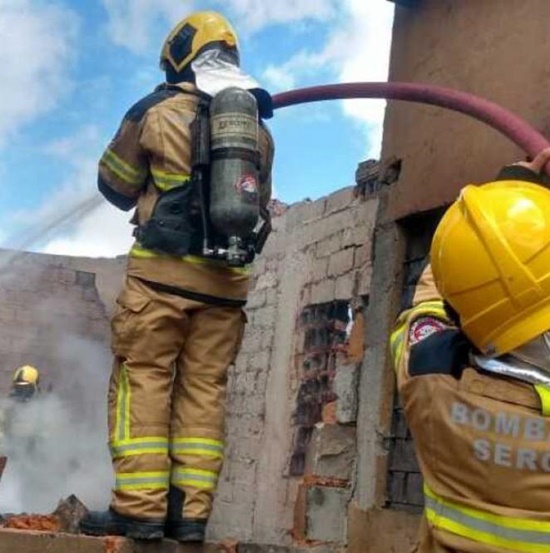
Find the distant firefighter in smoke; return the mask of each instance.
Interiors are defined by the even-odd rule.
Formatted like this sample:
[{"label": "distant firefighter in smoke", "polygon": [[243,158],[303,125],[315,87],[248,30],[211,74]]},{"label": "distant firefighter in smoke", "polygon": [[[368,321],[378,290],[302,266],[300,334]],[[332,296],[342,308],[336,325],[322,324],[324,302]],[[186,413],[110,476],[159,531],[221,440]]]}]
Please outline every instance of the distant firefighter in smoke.
[{"label": "distant firefighter in smoke", "polygon": [[40,380],[40,375],[38,369],[30,365],[26,365],[18,368],[14,373],[10,395],[13,400],[17,402],[26,402],[36,397],[40,392],[40,388],[39,384]]},{"label": "distant firefighter in smoke", "polygon": [[29,365],[24,365],[14,371],[9,397],[4,403],[0,409],[0,451],[4,456],[9,449],[11,441],[27,441],[26,448],[30,452],[33,448],[35,444],[36,430],[33,424],[26,423],[26,418],[21,411],[25,408],[25,404],[31,402],[40,396],[40,373],[36,367]]}]

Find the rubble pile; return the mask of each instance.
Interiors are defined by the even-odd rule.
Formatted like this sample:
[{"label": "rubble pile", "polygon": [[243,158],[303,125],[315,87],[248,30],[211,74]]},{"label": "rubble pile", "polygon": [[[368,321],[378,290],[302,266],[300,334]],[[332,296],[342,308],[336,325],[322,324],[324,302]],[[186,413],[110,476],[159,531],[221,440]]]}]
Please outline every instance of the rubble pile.
[{"label": "rubble pile", "polygon": [[39,514],[7,514],[3,515],[0,521],[0,527],[12,529],[23,530],[42,531],[55,533],[60,532],[74,534],[78,534],[78,525],[81,518],[86,514],[87,510],[83,504],[76,496],[72,495],[67,498],[60,501],[56,509],[53,513],[47,515]]}]

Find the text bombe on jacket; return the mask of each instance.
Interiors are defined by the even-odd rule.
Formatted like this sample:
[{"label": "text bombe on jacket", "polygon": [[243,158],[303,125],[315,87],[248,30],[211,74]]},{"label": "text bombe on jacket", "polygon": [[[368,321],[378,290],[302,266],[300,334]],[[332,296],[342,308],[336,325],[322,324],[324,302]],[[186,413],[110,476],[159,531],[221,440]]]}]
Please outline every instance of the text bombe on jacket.
[{"label": "text bombe on jacket", "polygon": [[[453,423],[470,428],[480,435],[473,440],[473,454],[479,461],[520,470],[550,472],[550,427],[542,417],[530,417],[508,412],[500,412],[494,413],[478,407],[472,407],[460,402],[454,402],[451,406],[450,416]],[[513,445],[499,441],[499,437],[515,439]],[[539,447],[533,447],[534,442],[538,442]],[[545,443],[544,449],[541,442]]]}]

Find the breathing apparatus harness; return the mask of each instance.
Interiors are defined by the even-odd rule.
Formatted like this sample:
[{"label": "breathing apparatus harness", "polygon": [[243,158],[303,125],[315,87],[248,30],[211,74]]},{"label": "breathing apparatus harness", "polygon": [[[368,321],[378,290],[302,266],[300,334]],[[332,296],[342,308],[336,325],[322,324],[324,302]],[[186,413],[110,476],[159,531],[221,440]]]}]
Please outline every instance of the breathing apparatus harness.
[{"label": "breathing apparatus harness", "polygon": [[[136,229],[135,234],[142,247],[181,257],[190,254],[223,261],[229,266],[240,267],[252,262],[256,254],[261,252],[272,229],[270,213],[266,208],[260,206],[259,185],[260,156],[258,142],[260,123],[256,98],[246,90],[230,86],[212,97],[199,91],[193,93],[199,97],[195,119],[191,125],[192,157],[190,182],[160,192],[150,218]],[[260,218],[264,221],[258,228]]]}]

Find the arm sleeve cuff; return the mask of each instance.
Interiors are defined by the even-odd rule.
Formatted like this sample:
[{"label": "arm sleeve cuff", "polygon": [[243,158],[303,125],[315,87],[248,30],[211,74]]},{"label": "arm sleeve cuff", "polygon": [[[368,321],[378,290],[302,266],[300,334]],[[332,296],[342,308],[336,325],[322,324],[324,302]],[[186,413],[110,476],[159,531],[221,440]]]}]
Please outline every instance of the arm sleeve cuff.
[{"label": "arm sleeve cuff", "polygon": [[512,165],[503,167],[497,176],[496,181],[509,180],[516,180],[530,182],[543,185],[547,183],[544,176],[540,175],[521,165]]},{"label": "arm sleeve cuff", "polygon": [[98,177],[98,189],[100,193],[104,196],[106,200],[116,207],[124,211],[128,211],[132,209],[136,204],[136,200],[123,195],[117,192],[107,185],[105,181],[100,177]]}]

